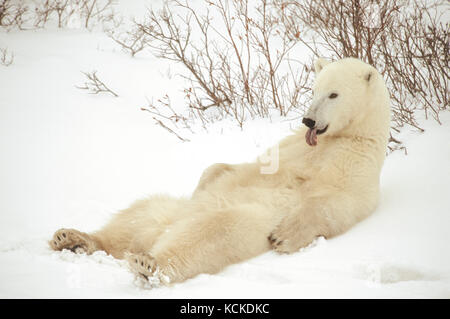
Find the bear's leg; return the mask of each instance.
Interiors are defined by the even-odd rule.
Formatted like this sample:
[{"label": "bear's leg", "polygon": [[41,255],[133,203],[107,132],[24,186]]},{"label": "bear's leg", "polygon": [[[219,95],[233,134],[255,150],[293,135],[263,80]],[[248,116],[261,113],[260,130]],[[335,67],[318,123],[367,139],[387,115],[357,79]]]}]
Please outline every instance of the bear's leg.
[{"label": "bear's leg", "polygon": [[116,214],[109,223],[100,230],[94,233],[101,243],[104,250],[115,257],[120,259],[125,258],[126,253],[131,252],[138,252],[149,251],[160,234],[164,232],[169,225],[182,218],[183,208],[187,200],[181,199],[177,199],[166,196],[150,196],[152,197],[137,201],[128,208]]},{"label": "bear's leg", "polygon": [[155,242],[164,230],[166,228],[162,225],[155,227],[155,223],[151,226],[149,225],[148,229],[140,232],[133,237],[126,251],[132,253],[139,253],[148,252],[153,246]]},{"label": "bear's leg", "polygon": [[285,216],[269,237],[273,249],[278,252],[283,253],[293,253],[310,244],[313,240],[319,236],[323,236],[329,238],[343,233],[363,218],[366,217],[375,206],[375,203],[371,203],[365,198],[363,193],[339,192],[332,194],[326,194],[320,197],[305,199],[302,207]]},{"label": "bear's leg", "polygon": [[149,252],[127,255],[131,270],[142,278],[148,278],[154,276],[160,277],[164,281],[179,282],[195,276],[201,273],[217,273],[227,266],[256,256],[270,250],[270,244],[267,238],[278,222],[278,218],[261,204],[248,204],[224,209],[209,211],[200,207],[187,207],[189,217],[183,219],[174,224],[160,236]]},{"label": "bear's leg", "polygon": [[125,252],[140,252],[149,250],[159,235],[164,231],[167,226],[180,219],[185,200],[181,199],[176,199],[164,196],[153,196],[146,199],[137,201],[128,208],[114,215],[110,222],[108,223],[100,230],[91,234],[87,234],[73,229],[62,229],[56,232],[52,239],[49,243],[51,248],[55,250],[69,249],[75,252],[84,252],[90,254],[97,250],[103,250],[116,258],[124,258]]}]

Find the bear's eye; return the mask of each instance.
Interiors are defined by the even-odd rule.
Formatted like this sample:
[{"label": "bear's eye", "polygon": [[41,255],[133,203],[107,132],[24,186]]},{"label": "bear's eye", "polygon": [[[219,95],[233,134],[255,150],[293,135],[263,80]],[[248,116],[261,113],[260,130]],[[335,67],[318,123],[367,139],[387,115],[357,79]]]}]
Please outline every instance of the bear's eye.
[{"label": "bear's eye", "polygon": [[331,93],[329,96],[330,99],[333,99],[337,97],[339,95],[335,93]]}]

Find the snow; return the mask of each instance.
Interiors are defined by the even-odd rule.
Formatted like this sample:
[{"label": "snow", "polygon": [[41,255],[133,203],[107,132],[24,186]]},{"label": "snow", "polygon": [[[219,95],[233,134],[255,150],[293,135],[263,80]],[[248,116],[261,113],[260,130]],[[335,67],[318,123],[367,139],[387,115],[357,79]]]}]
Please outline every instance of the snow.
[{"label": "snow", "polygon": [[[99,229],[117,209],[126,208],[132,201],[150,193],[168,193],[176,196],[190,194],[204,168],[215,162],[236,163],[250,161],[301,123],[279,119],[250,121],[242,131],[230,122],[220,123],[209,132],[197,133],[190,143],[184,143],[154,123],[149,115],[140,110],[148,98],[158,98],[167,93],[179,97],[182,81],[176,75],[179,66],[162,62],[147,53],[140,53],[132,59],[102,32],[52,28],[40,30],[0,32],[0,45],[14,53],[14,64],[0,68],[0,298],[422,298],[450,298],[450,251],[447,246],[450,240],[450,201],[448,197],[450,186],[450,113],[441,113],[442,126],[431,120],[421,122],[426,131],[422,134],[405,129],[400,138],[407,144],[408,156],[399,150],[388,156],[381,177],[381,202],[375,213],[343,235],[330,239],[319,238],[306,249],[291,255],[281,255],[271,252],[228,268],[216,275],[202,274],[184,283],[153,289],[144,289],[135,281],[125,262],[99,252],[90,256],[51,251],[47,244],[54,231],[62,227],[76,228],[87,232]],[[99,77],[120,95],[90,95],[75,87],[84,83],[83,71],[97,70]],[[132,5],[120,4],[123,13],[133,15],[143,11],[146,1],[134,1]]]}]

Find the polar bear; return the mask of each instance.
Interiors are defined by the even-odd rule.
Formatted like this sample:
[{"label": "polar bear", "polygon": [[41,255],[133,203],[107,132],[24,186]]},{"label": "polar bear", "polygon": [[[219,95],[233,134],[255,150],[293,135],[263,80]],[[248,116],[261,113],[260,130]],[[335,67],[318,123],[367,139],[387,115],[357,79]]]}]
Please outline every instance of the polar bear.
[{"label": "polar bear", "polygon": [[262,174],[259,161],[237,165],[215,164],[205,170],[191,198],[174,198],[166,196],[152,196],[136,202],[130,207],[116,214],[104,228],[90,234],[71,229],[59,229],[48,243],[55,250],[68,249],[89,254],[97,250],[103,250],[115,257],[127,260],[132,271],[143,280],[158,279],[165,284],[184,281],[201,273],[217,273],[227,266],[259,255],[272,249],[281,253],[292,253],[309,244],[319,235],[328,238],[341,234],[375,210],[379,195],[379,176],[384,160],[388,141],[390,117],[389,95],[382,77],[372,66],[352,57],[333,62],[320,59],[315,62],[315,79],[312,104],[303,119],[305,126],[279,143],[278,170],[272,174]]}]

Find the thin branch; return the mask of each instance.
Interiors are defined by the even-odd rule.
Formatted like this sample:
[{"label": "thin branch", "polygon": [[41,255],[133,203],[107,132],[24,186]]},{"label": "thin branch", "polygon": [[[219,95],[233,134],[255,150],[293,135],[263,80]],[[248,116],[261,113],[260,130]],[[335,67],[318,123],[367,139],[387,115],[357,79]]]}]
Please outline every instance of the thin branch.
[{"label": "thin branch", "polygon": [[80,72],[85,75],[88,80],[88,81],[84,83],[84,86],[75,86],[79,89],[88,90],[90,94],[107,93],[111,93],[114,97],[118,97],[118,94],[117,94],[105,85],[97,76],[97,71],[93,71],[91,72]]}]

